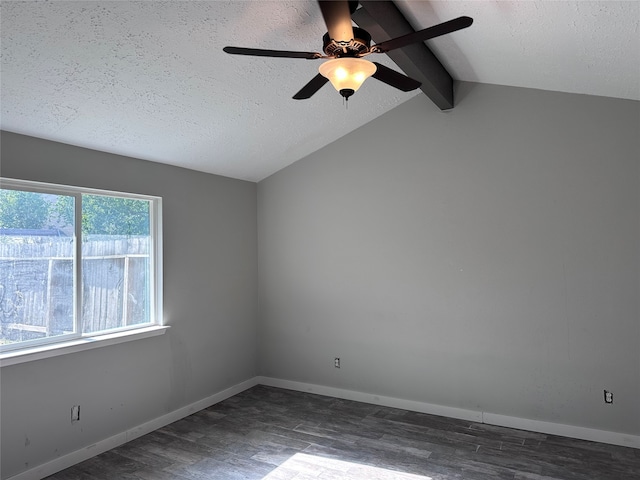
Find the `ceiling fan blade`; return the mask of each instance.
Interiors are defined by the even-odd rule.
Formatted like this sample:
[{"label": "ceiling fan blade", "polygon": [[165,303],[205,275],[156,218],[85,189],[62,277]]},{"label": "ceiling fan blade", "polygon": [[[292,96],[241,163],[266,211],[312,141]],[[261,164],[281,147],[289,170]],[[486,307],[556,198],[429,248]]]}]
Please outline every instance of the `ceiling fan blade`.
[{"label": "ceiling fan blade", "polygon": [[308,99],[313,95],[323,86],[330,80],[318,73],[313,79],[309,82],[298,92],[292,98],[298,100],[304,99]]},{"label": "ceiling fan blade", "polygon": [[344,1],[320,0],[318,1],[330,38],[339,42],[341,41],[348,42],[354,38],[349,1]]},{"label": "ceiling fan blade", "polygon": [[472,18],[466,16],[462,16],[455,19],[415,32],[382,42],[373,46],[371,49],[378,53],[383,53],[415,43],[420,42],[446,34],[469,27],[473,22]]},{"label": "ceiling fan blade", "polygon": [[306,52],[296,51],[276,50],[249,48],[227,46],[222,49],[227,53],[238,55],[246,55],[255,56],[272,57],[295,58],[314,59],[321,58],[324,56],[317,52]]},{"label": "ceiling fan blade", "polygon": [[393,87],[406,92],[413,90],[420,87],[421,83],[405,75],[387,67],[376,62],[373,62],[377,68],[376,72],[371,76],[374,78]]}]

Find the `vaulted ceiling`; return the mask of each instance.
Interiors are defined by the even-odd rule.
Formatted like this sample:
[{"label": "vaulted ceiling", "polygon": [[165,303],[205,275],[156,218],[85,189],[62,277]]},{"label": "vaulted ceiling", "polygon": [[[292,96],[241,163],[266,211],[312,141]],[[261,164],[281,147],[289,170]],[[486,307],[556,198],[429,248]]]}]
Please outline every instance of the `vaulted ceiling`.
[{"label": "vaulted ceiling", "polygon": [[[320,52],[325,27],[316,1],[5,1],[1,2],[1,129],[256,182],[333,141],[422,92],[404,93],[369,79],[345,106],[339,94],[328,84],[309,100],[298,101],[290,98],[317,73],[319,61],[233,56],[221,51],[225,45]],[[416,31],[465,14],[475,19],[472,27],[426,42],[454,79],[459,80],[640,100],[640,1],[428,1],[396,0],[396,5]],[[391,60],[381,55],[375,60],[397,69]]]}]

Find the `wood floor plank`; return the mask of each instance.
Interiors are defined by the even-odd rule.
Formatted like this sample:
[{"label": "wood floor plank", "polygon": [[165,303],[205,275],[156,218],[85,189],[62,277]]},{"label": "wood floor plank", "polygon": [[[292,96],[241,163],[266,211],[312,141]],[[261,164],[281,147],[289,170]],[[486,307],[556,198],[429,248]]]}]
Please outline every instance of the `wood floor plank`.
[{"label": "wood floor plank", "polygon": [[630,480],[640,478],[640,450],[489,425],[264,386],[257,386],[209,408],[51,476],[49,480],[237,480],[595,480]]}]

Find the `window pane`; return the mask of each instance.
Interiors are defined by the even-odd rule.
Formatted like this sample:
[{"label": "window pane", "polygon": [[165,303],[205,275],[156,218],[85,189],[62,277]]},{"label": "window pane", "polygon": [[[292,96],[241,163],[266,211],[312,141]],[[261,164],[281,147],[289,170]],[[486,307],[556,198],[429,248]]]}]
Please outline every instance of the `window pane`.
[{"label": "window pane", "polygon": [[0,189],[0,344],[11,344],[61,335],[74,332],[73,312],[74,308],[74,274],[73,261],[75,244],[74,227],[74,197],[7,189]]},{"label": "window pane", "polygon": [[83,298],[82,333],[96,333],[133,325],[151,323],[150,293],[151,269],[149,258],[151,241],[150,230],[150,202],[146,200],[84,194],[82,198],[82,272]]}]

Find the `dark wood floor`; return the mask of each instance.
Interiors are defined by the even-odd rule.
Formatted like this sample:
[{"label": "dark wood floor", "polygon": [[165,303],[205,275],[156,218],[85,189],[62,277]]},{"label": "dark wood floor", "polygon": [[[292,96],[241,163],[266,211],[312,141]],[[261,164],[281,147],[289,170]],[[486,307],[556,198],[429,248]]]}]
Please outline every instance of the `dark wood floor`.
[{"label": "dark wood floor", "polygon": [[152,480],[176,479],[335,480],[481,480],[640,480],[640,450],[498,427],[263,386],[257,386],[211,407],[54,475],[48,479],[65,480],[145,479]]}]

